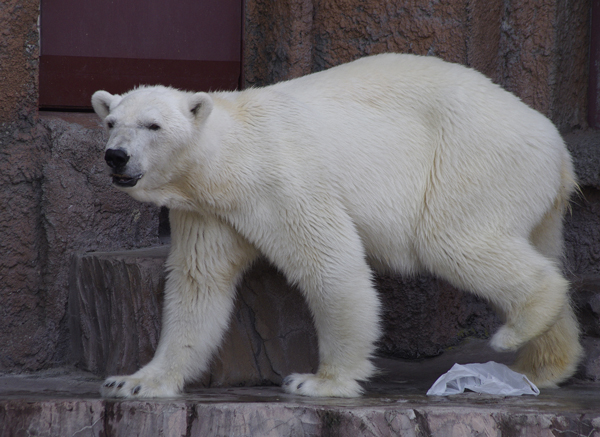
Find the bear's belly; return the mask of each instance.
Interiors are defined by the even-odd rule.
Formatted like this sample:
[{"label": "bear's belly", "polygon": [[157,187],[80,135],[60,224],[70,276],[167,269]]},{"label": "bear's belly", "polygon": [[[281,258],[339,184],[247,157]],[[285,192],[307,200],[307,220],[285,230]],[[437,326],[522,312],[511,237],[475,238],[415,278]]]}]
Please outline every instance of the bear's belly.
[{"label": "bear's belly", "polygon": [[365,253],[371,266],[378,271],[392,271],[403,274],[408,274],[415,273],[422,270],[413,244],[414,238],[407,223],[402,223],[390,220],[384,222],[380,216],[379,220],[371,220],[367,223],[361,220],[354,220],[357,229],[365,250]]}]

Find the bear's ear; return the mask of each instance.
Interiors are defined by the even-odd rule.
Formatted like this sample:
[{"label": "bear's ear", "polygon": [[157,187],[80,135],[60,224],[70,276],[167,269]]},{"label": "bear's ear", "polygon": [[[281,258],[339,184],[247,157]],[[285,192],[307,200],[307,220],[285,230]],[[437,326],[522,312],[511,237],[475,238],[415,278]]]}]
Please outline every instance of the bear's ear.
[{"label": "bear's ear", "polygon": [[211,112],[213,108],[213,102],[211,98],[208,94],[202,92],[198,92],[188,97],[188,106],[191,113],[197,120],[202,120],[206,119]]},{"label": "bear's ear", "polygon": [[93,95],[91,101],[94,110],[98,116],[102,119],[106,118],[110,111],[111,104],[116,104],[121,100],[121,96],[117,95],[113,95],[105,91],[96,91]]}]

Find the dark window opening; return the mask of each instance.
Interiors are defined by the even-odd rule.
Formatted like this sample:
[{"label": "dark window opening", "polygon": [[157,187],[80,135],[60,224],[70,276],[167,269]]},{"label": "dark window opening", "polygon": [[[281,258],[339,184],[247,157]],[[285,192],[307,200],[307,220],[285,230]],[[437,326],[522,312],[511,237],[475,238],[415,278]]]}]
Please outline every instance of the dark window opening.
[{"label": "dark window opening", "polygon": [[242,0],[181,0],[168,2],[164,0],[92,1],[70,0],[41,0],[41,15],[40,22],[41,44],[39,96],[39,106],[43,109],[90,109],[90,97],[97,89],[104,89],[112,93],[122,93],[140,84],[162,84],[195,91],[229,90],[238,89],[241,83]]}]

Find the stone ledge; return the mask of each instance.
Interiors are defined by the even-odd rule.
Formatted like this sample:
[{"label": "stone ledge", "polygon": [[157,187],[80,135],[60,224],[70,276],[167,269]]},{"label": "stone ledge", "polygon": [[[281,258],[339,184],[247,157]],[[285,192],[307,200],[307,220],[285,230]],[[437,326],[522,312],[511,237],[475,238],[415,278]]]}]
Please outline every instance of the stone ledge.
[{"label": "stone ledge", "polygon": [[101,399],[98,394],[101,379],[88,374],[53,371],[32,375],[0,376],[0,437],[17,435],[140,436],[152,435],[183,436],[225,435],[230,436],[278,436],[282,435],[317,436],[387,436],[391,435],[424,436],[508,435],[512,436],[551,435],[600,435],[600,384],[572,381],[559,390],[542,390],[541,396],[505,397],[470,393],[445,397],[428,397],[424,394],[432,382],[455,362],[505,361],[507,357],[491,352],[482,340],[471,340],[439,357],[418,362],[403,360],[379,360],[377,364],[385,371],[385,375],[366,385],[366,395],[359,399],[309,398],[287,395],[279,387],[193,388],[181,397],[172,399],[125,401]]},{"label": "stone ledge", "polygon": [[[417,397],[388,396],[380,399],[366,399],[354,402],[331,400],[303,400],[280,394],[275,388],[255,389],[243,388],[205,392],[200,391],[181,400],[147,401],[111,401],[96,399],[68,399],[56,401],[33,399],[0,399],[0,421],[3,425],[0,436],[26,435],[49,436],[65,435],[90,436],[148,436],[153,435],[176,436],[206,436],[210,435],[237,436],[388,436],[392,435],[462,437],[472,435],[501,435],[520,436],[571,435],[594,436],[600,431],[600,415],[597,402],[590,389],[576,387],[558,399],[548,395],[535,399],[484,398],[467,395],[460,399],[445,398],[434,400]],[[582,404],[592,398],[595,404]]]}]

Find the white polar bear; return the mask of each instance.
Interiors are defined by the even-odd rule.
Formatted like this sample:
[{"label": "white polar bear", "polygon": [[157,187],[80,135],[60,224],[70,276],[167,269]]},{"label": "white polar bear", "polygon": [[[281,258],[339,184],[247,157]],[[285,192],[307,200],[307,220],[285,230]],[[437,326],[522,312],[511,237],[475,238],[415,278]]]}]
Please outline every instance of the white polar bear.
[{"label": "white polar bear", "polygon": [[324,71],[264,88],[236,92],[190,93],[164,87],[143,87],[119,96],[98,90],[91,100],[110,133],[105,155],[115,185],[138,200],[169,207],[172,232],[161,337],[153,360],[132,376],[108,377],[102,388],[103,395],[122,397],[160,397],[180,394],[185,383],[204,373],[225,332],[233,306],[236,283],[258,255],[263,254],[302,290],[312,312],[318,336],[320,363],[317,374],[292,374],[284,380],[285,391],[304,395],[352,397],[362,393],[358,382],[369,378],[375,370],[370,360],[380,333],[380,307],[369,266],[410,274],[428,271],[490,301],[506,321],[490,341],[495,350],[521,350],[514,366],[542,387],[554,386],[573,374],[581,354],[577,323],[568,300],[568,284],[561,274],[562,216],[575,185],[571,159],[557,130],[549,120],[474,70],[429,57],[389,54],[365,58]]}]

